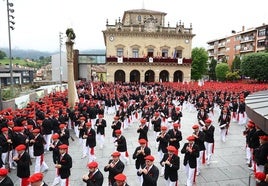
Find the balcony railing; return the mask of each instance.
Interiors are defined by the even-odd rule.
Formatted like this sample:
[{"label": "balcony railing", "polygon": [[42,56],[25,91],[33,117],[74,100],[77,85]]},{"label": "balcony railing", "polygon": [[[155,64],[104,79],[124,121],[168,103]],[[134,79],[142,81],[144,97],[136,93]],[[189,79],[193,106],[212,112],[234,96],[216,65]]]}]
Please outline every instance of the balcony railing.
[{"label": "balcony railing", "polygon": [[[178,64],[178,59],[176,58],[160,58],[154,57],[156,58],[151,58],[154,60],[150,63],[171,63]],[[123,61],[122,63],[128,62],[137,63],[149,63],[149,58],[131,58],[123,57]],[[118,62],[118,58],[116,57],[106,57],[106,62]],[[192,59],[190,59],[182,58],[182,64],[190,64],[192,63]]]}]

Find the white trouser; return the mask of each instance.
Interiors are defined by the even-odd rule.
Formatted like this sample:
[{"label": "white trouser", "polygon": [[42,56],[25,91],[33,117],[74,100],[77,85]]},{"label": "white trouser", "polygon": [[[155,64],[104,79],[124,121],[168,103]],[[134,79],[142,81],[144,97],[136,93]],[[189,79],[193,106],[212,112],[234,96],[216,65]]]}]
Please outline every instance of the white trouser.
[{"label": "white trouser", "polygon": [[52,134],[47,134],[42,136],[44,137],[44,138],[46,142],[44,149],[48,151],[49,151],[49,149],[51,142],[51,138]]},{"label": "white trouser", "polygon": [[168,178],[166,181],[166,186],[176,186],[177,185],[177,181],[172,181]]},{"label": "white trouser", "polygon": [[187,180],[187,186],[192,186],[193,184],[194,178],[195,168],[190,168],[189,164],[187,163],[185,167],[186,174]]},{"label": "white trouser", "polygon": [[206,156],[207,164],[209,164],[211,159],[212,153],[213,143],[204,142],[204,143],[206,150]]},{"label": "white trouser", "polygon": [[52,186],[56,186],[59,182],[60,186],[69,186],[70,185],[69,182],[69,178],[63,179],[59,176],[57,176],[54,180]]},{"label": "white trouser", "polygon": [[79,138],[79,134],[78,125],[76,126],[74,126],[74,131],[77,138]]},{"label": "white trouser", "polygon": [[247,163],[249,164],[252,159],[252,155],[251,150],[247,145],[246,150],[246,155]]},{"label": "white trouser", "polygon": [[43,154],[39,156],[35,156],[36,158],[35,166],[35,170],[34,173],[36,173],[44,171],[48,169],[48,167],[44,160],[44,154]]},{"label": "white trouser", "polygon": [[199,152],[199,157],[197,159],[197,172],[200,173],[200,168],[201,166],[204,153],[204,150],[200,151]]},{"label": "white trouser", "polygon": [[94,150],[95,150],[93,146],[91,149],[88,145],[86,148],[87,149],[88,159],[88,163],[89,163],[96,160],[96,158]]},{"label": "white trouser", "polygon": [[264,172],[264,165],[256,165],[256,172]]},{"label": "white trouser", "polygon": [[86,146],[86,139],[82,139],[82,149],[83,157],[86,156],[87,156],[88,152],[88,150]]},{"label": "white trouser", "polygon": [[[160,132],[155,132],[154,130],[154,139],[158,138],[156,137],[159,136]],[[155,140],[156,149],[157,147],[158,149],[159,144],[160,143]]]},{"label": "white trouser", "polygon": [[126,156],[126,151],[124,152],[120,152],[121,156],[120,154],[120,159],[125,165],[129,164],[129,157]]},{"label": "white trouser", "polygon": [[100,149],[102,149],[104,145],[105,140],[105,136],[98,133],[96,136],[97,143],[99,144]]},{"label": "white trouser", "polygon": [[224,129],[220,129],[220,134],[221,140],[222,142],[226,142],[226,134],[227,130],[225,127]]}]

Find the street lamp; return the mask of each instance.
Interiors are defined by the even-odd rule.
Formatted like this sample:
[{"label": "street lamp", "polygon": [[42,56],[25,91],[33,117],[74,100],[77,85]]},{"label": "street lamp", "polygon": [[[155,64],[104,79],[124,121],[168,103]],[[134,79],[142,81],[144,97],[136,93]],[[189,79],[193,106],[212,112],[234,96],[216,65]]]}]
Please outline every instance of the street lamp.
[{"label": "street lamp", "polygon": [[62,34],[64,33],[60,32],[59,33],[59,57],[60,65],[59,70],[60,68],[60,91],[62,87],[62,77],[63,73],[62,64],[61,53],[62,41],[63,43],[62,38],[63,40]]},{"label": "street lamp", "polygon": [[15,17],[11,14],[14,13],[14,9],[10,8],[13,7],[13,3],[9,3],[9,0],[7,0],[7,10],[8,26],[8,30],[9,46],[9,62],[10,70],[11,86],[11,95],[13,98],[14,94],[14,86],[13,69],[12,61],[11,48],[11,38],[10,29],[14,30],[15,29],[14,25],[15,25],[14,19]]}]

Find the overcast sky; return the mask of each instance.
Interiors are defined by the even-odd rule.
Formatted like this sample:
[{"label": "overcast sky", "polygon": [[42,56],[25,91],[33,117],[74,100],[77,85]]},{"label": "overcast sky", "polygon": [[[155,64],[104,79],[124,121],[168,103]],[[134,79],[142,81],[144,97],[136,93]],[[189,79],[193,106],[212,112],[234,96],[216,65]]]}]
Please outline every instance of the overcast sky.
[{"label": "overcast sky", "polygon": [[[124,11],[134,9],[139,9],[143,8],[167,13],[165,20],[166,25],[169,21],[171,27],[175,27],[177,22],[182,21],[187,28],[192,22],[193,33],[197,35],[193,38],[193,47],[207,47],[207,41],[230,35],[232,30],[241,31],[243,24],[246,29],[262,25],[263,23],[268,24],[267,4],[267,0],[248,1],[242,0],[227,0],[223,1],[211,0],[186,0],[182,1],[178,0],[8,0],[14,4],[15,30],[11,32],[12,48],[27,49],[31,49],[54,52],[59,50],[59,32],[65,33],[67,28],[72,27],[76,35],[74,48],[79,50],[100,49],[105,49],[102,31],[105,30],[106,20],[107,18],[110,24],[114,24],[115,20],[123,16]],[[8,32],[7,21],[6,0],[0,0],[0,47],[8,47]]]}]

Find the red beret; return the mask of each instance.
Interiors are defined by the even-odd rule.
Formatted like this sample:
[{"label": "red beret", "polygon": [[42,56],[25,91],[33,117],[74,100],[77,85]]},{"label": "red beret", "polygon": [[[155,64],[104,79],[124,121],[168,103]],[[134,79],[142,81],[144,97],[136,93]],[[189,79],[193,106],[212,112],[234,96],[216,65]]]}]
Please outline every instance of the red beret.
[{"label": "red beret", "polygon": [[60,123],[59,128],[63,128],[67,125],[65,124],[61,124]]},{"label": "red beret", "polygon": [[161,114],[159,112],[155,112],[154,114],[155,116],[159,116]]},{"label": "red beret", "polygon": [[177,106],[176,109],[176,111],[180,111],[180,107]]},{"label": "red beret", "polygon": [[143,139],[139,139],[139,143],[142,144],[146,144],[147,141],[146,140],[142,138]]},{"label": "red beret", "polygon": [[27,129],[30,129],[28,130],[33,129],[33,125],[27,125]]},{"label": "red beret", "polygon": [[68,145],[64,144],[61,145],[57,148],[62,149],[68,149]]},{"label": "red beret", "polygon": [[12,121],[8,121],[8,123],[6,124],[10,125],[14,125],[14,122]]},{"label": "red beret", "polygon": [[87,126],[92,126],[91,122],[87,122],[86,125]]},{"label": "red beret", "polygon": [[205,120],[205,123],[209,123],[209,125],[212,121],[212,120],[208,118],[208,119]]},{"label": "red beret", "polygon": [[198,129],[200,127],[198,126],[200,125],[196,124],[192,126],[192,129]]},{"label": "red beret", "polygon": [[167,130],[167,127],[165,126],[161,126],[161,130]]},{"label": "red beret", "polygon": [[40,129],[37,128],[33,130],[32,133],[40,133]]},{"label": "red beret", "polygon": [[58,133],[54,133],[52,136],[52,139],[58,139],[59,138],[59,134]]},{"label": "red beret", "polygon": [[268,141],[268,136],[266,135],[262,135],[264,136],[259,136],[259,140],[260,139],[264,141]]},{"label": "red beret", "polygon": [[174,128],[178,128],[180,125],[178,123],[174,123],[173,126]]},{"label": "red beret", "polygon": [[20,132],[25,128],[23,127],[15,126],[14,128],[13,126],[13,131],[16,132]]},{"label": "red beret", "polygon": [[0,171],[0,176],[6,176],[8,174],[8,170],[4,168],[1,168]]},{"label": "red beret", "polygon": [[172,152],[176,152],[177,150],[175,147],[170,145],[170,146],[167,147],[167,150]]},{"label": "red beret", "polygon": [[118,157],[121,155],[120,152],[116,151],[111,154],[111,156],[115,157],[113,156]]},{"label": "red beret", "polygon": [[83,117],[80,117],[80,120],[85,120],[87,118]]},{"label": "red beret", "polygon": [[194,141],[195,139],[195,137],[191,135],[192,136],[188,136],[187,139],[189,141]]},{"label": "red beret", "polygon": [[154,157],[151,155],[149,155],[144,158],[145,160],[154,161]]},{"label": "red beret", "polygon": [[256,172],[255,174],[255,178],[259,180],[260,181],[261,181],[265,180],[266,176],[265,173],[261,172]]},{"label": "red beret", "polygon": [[126,181],[126,176],[122,173],[118,174],[113,178],[117,181],[122,181],[122,182]]},{"label": "red beret", "polygon": [[141,119],[140,122],[141,124],[145,124],[147,120],[145,119]]},{"label": "red beret", "polygon": [[20,151],[27,149],[25,148],[27,147],[23,144],[18,145],[15,149],[15,150]]},{"label": "red beret", "polygon": [[87,166],[89,169],[92,168],[97,168],[98,167],[98,163],[94,161],[92,162],[87,164]]},{"label": "red beret", "polygon": [[247,125],[248,128],[254,128],[255,127],[254,123],[249,122]]},{"label": "red beret", "polygon": [[117,129],[116,131],[115,129],[115,134],[121,134],[123,132],[121,130]]},{"label": "red beret", "polygon": [[6,127],[4,127],[0,130],[3,132],[8,131],[8,128]]},{"label": "red beret", "polygon": [[43,180],[43,174],[41,173],[36,173],[32,175],[31,175],[28,180],[31,184],[32,183],[38,182]]}]

